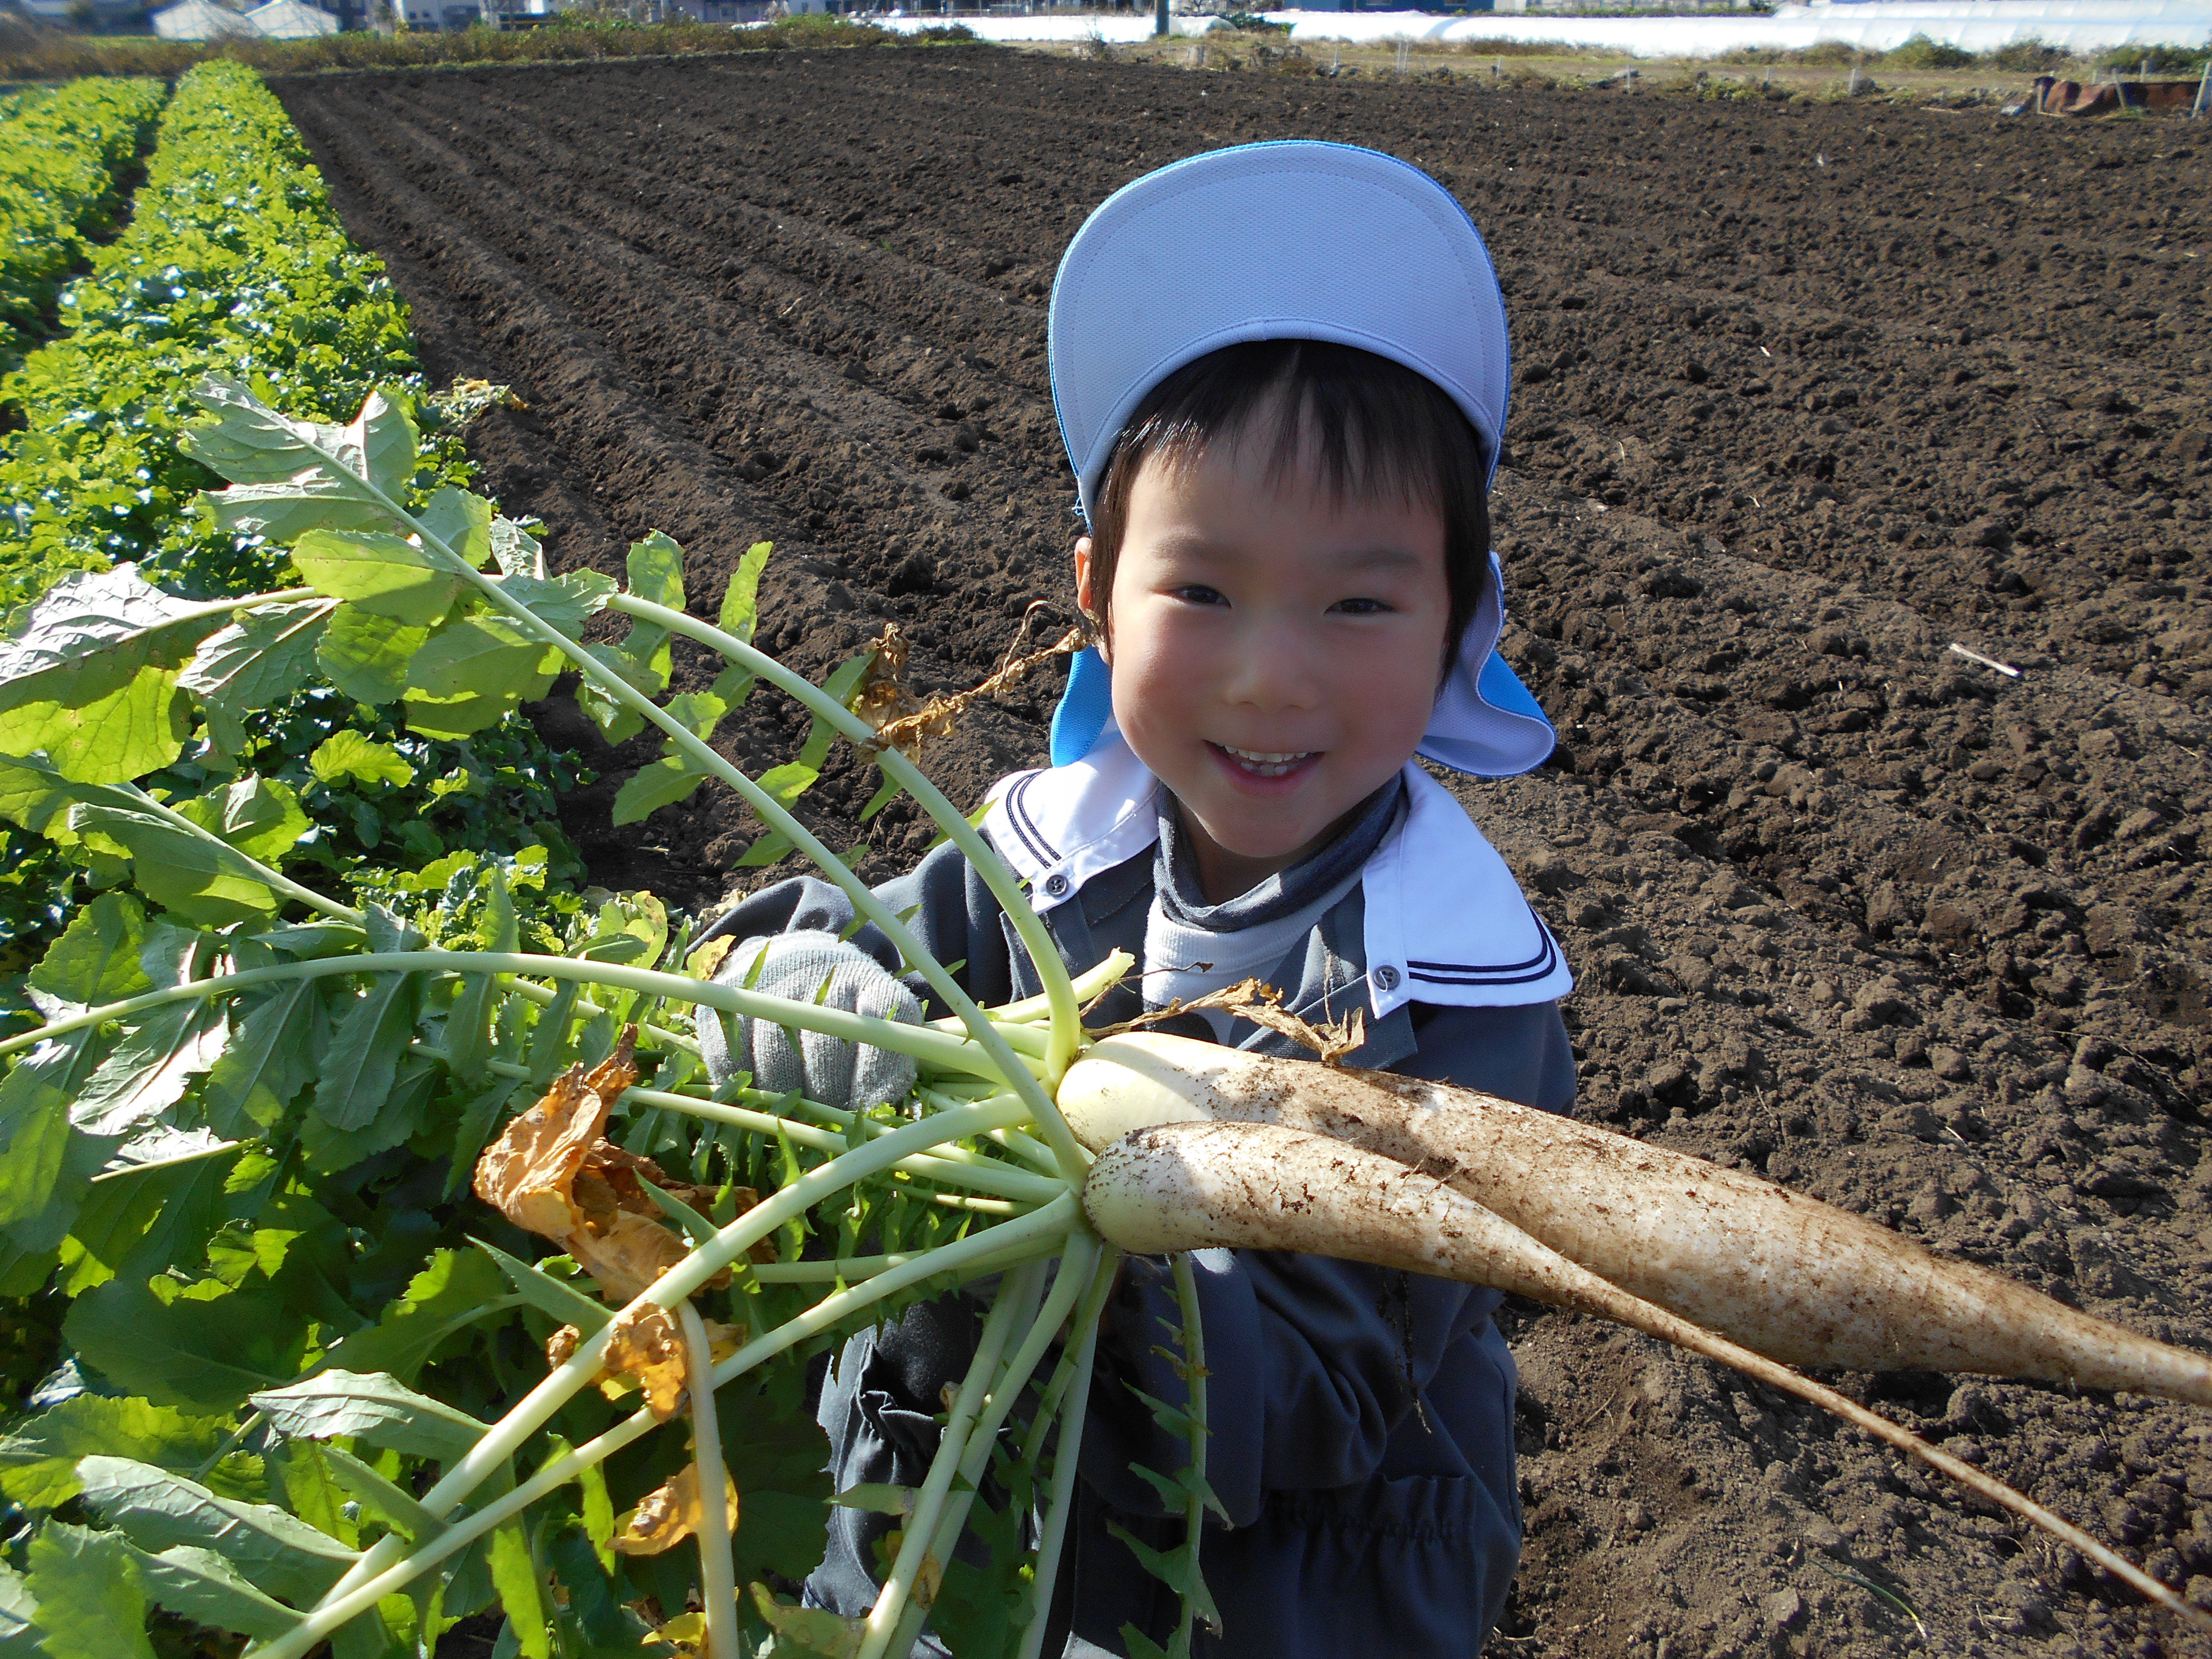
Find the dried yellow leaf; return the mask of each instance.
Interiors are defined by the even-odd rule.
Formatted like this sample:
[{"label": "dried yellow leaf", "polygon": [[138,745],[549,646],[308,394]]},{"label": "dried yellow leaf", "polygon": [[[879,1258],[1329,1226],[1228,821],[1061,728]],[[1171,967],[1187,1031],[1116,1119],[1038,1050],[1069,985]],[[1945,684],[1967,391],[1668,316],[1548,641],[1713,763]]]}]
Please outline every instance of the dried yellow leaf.
[{"label": "dried yellow leaf", "polygon": [[604,1357],[606,1374],[635,1378],[644,1392],[646,1401],[658,1420],[665,1421],[678,1410],[686,1381],[686,1347],[675,1317],[667,1310],[648,1305],[627,1310],[615,1318]]},{"label": "dried yellow leaf", "polygon": [[562,1240],[572,1257],[597,1279],[605,1299],[620,1304],[635,1299],[689,1254],[689,1245],[667,1227],[629,1212],[617,1212],[605,1234],[595,1234],[580,1226]]},{"label": "dried yellow leaf", "polygon": [[546,1352],[550,1369],[557,1369],[567,1363],[580,1345],[583,1334],[574,1325],[562,1325],[547,1339]]},{"label": "dried yellow leaf", "polygon": [[[689,1463],[665,1485],[646,1496],[636,1507],[617,1518],[617,1531],[611,1545],[617,1553],[628,1555],[651,1555],[663,1553],[696,1533],[702,1514],[698,1480],[698,1464]],[[739,1524],[741,1500],[735,1483],[724,1470],[728,1525],[733,1532]]]},{"label": "dried yellow leaf", "polygon": [[603,1131],[612,1100],[637,1079],[633,1059],[637,1031],[630,1026],[610,1058],[586,1075],[580,1063],[558,1077],[540,1101],[513,1120],[478,1158],[473,1190],[517,1225],[550,1238],[564,1239],[584,1221],[573,1196],[574,1183]]},{"label": "dried yellow leaf", "polygon": [[691,975],[702,980],[709,980],[737,943],[733,937],[726,935],[707,942],[691,952],[685,962],[686,971]]}]

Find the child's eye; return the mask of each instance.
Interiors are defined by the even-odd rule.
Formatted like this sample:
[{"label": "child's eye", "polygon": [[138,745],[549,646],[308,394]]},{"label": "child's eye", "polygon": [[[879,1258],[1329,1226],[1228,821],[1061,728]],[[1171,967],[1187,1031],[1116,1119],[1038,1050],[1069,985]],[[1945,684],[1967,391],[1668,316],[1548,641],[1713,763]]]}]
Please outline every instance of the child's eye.
[{"label": "child's eye", "polygon": [[1331,609],[1334,613],[1363,617],[1384,614],[1394,609],[1386,601],[1367,598],[1354,598],[1337,602]]},{"label": "child's eye", "polygon": [[1170,590],[1170,596],[1184,603],[1197,605],[1226,605],[1227,600],[1218,591],[1207,586],[1193,584],[1179,586]]}]

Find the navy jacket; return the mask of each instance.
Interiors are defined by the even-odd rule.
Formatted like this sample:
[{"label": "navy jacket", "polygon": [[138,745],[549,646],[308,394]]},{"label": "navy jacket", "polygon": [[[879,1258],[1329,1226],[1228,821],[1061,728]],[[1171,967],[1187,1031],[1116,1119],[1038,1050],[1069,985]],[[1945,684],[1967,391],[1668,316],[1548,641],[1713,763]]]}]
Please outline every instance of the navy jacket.
[{"label": "navy jacket", "polygon": [[[1250,1659],[1334,1659],[1367,1650],[1401,1659],[1456,1659],[1475,1652],[1502,1612],[1522,1542],[1512,1437],[1515,1368],[1492,1318],[1498,1293],[1440,1279],[1289,1253],[1204,1251],[1195,1256],[1210,1379],[1208,1478],[1230,1520],[1210,1519],[1200,1561],[1224,1621],[1218,1638],[1200,1632],[1196,1653]],[[1187,1458],[1182,1441],[1162,1432],[1130,1388],[1177,1403],[1184,1387],[1155,1349],[1176,1304],[1164,1262],[1131,1259],[1102,1328],[1079,1484],[1045,1652],[1123,1655],[1125,1624],[1163,1643],[1174,1627],[1177,1601],[1108,1529],[1109,1521],[1161,1549],[1180,1541],[1181,1524],[1131,1465],[1173,1473]],[[848,1342],[819,1400],[837,1490],[866,1481],[919,1486],[935,1449],[941,1387],[963,1375],[975,1340],[976,1306],[957,1296],[923,1305]],[[1555,1003],[1500,1008],[1405,1006],[1371,1024],[1354,1064],[1449,1081],[1549,1110],[1566,1111],[1573,1098],[1572,1053]],[[957,978],[980,1003],[1002,1003],[1040,989],[1026,954],[982,882],[949,844],[878,891],[939,960],[965,962]],[[1140,957],[1154,872],[1150,851],[1098,875],[1042,918],[1069,970],[1079,974],[1118,946]],[[1274,977],[1293,1010],[1318,1021],[1365,1002],[1361,891],[1355,884]],[[809,1604],[860,1614],[876,1595],[875,1548],[890,1517],[835,1508],[827,1555],[805,1587]],[[710,933],[742,938],[811,927],[842,933],[854,918],[842,893],[804,877],[762,891],[725,915]],[[1231,1035],[1257,1051],[1301,1054],[1276,1035],[1240,1024]],[[1091,1016],[1094,1024],[1127,1019],[1141,1009],[1126,988]],[[896,973],[898,954],[872,926],[854,940]]]}]

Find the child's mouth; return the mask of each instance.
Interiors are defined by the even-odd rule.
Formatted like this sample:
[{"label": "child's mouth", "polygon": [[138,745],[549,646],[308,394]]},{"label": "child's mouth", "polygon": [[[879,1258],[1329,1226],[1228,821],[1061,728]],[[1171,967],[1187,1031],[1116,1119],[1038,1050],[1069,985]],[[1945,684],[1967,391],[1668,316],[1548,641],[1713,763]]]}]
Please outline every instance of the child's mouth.
[{"label": "child's mouth", "polygon": [[1285,777],[1317,759],[1322,751],[1300,751],[1281,752],[1250,750],[1213,743],[1209,745],[1224,757],[1235,769],[1255,778],[1274,779]]}]

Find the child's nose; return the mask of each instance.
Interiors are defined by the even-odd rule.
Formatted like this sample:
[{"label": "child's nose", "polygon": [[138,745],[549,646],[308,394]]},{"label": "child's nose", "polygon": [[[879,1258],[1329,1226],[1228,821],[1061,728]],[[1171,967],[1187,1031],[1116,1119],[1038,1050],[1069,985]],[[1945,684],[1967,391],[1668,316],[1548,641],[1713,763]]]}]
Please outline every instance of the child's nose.
[{"label": "child's nose", "polygon": [[1267,712],[1296,711],[1318,707],[1327,693],[1326,677],[1309,633],[1291,619],[1255,618],[1240,634],[1231,648],[1225,690],[1231,703]]}]

